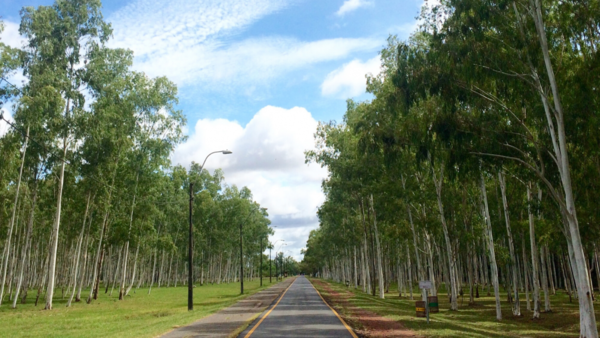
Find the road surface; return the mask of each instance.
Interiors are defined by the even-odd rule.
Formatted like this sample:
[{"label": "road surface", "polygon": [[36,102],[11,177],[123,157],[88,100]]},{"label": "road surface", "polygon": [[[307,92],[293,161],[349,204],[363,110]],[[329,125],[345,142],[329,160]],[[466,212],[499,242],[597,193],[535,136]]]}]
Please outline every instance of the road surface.
[{"label": "road surface", "polygon": [[261,338],[320,337],[343,338],[353,338],[357,337],[338,315],[335,311],[326,304],[313,286],[305,277],[301,276],[286,290],[284,294],[242,333],[237,338]]}]

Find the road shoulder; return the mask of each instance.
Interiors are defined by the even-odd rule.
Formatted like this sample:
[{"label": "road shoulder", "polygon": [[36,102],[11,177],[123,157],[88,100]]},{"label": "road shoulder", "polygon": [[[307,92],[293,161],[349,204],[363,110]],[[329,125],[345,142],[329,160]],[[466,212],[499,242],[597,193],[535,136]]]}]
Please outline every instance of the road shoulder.
[{"label": "road shoulder", "polygon": [[372,312],[358,307],[354,305],[348,300],[351,296],[351,292],[338,292],[332,289],[328,283],[322,280],[311,278],[310,281],[313,285],[320,293],[325,302],[336,310],[348,325],[361,337],[370,338],[374,337],[381,338],[397,337],[401,338],[408,337],[419,337],[415,332],[405,327],[400,323],[389,318],[384,317]]}]

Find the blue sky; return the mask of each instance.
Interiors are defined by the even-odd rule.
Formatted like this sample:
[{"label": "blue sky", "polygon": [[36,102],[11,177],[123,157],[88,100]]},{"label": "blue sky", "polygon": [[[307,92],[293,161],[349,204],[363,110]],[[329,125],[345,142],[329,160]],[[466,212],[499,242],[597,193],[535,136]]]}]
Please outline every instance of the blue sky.
[{"label": "blue sky", "polygon": [[[230,147],[234,155],[212,158],[207,163],[207,169],[224,168],[227,183],[250,186],[256,199],[268,209],[277,228],[274,240],[281,238],[288,242],[287,250],[298,259],[310,230],[317,227],[316,208],[324,199],[319,186],[326,173],[323,169],[304,164],[303,151],[314,147],[312,137],[318,121],[341,120],[349,97],[359,100],[369,99],[364,92],[365,74],[379,72],[378,52],[384,47],[388,36],[393,33],[405,40],[415,28],[417,15],[423,0],[224,0],[140,0],[118,1],[103,1],[105,19],[113,24],[114,34],[110,46],[133,49],[135,56],[134,68],[151,76],[166,76],[179,85],[180,107],[187,116],[189,140],[175,151],[172,161],[188,166],[191,161],[199,162],[211,150]],[[21,43],[18,36],[19,10],[24,6],[50,5],[53,1],[43,0],[19,1],[0,0],[0,15],[7,26],[1,41],[15,46]]]}]

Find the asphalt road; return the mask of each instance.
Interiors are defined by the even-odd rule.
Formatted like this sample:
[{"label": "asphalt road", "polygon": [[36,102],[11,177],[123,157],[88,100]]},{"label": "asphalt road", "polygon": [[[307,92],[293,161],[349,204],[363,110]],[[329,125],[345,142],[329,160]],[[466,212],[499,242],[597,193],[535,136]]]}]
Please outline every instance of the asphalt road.
[{"label": "asphalt road", "polygon": [[270,307],[243,332],[237,337],[248,338],[309,337],[356,338],[331,308],[325,303],[309,281],[304,277],[300,275],[279,300]]}]

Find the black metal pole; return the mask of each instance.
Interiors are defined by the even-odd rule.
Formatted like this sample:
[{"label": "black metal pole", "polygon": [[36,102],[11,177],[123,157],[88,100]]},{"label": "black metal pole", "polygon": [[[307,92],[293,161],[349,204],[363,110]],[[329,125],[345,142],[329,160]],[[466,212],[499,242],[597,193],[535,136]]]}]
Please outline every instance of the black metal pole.
[{"label": "black metal pole", "polygon": [[188,255],[188,309],[189,311],[193,310],[193,284],[192,286],[193,280],[193,238],[192,234],[193,230],[192,223],[192,217],[193,195],[193,183],[190,183],[189,193],[190,197],[189,204],[189,232]]},{"label": "black metal pole", "polygon": [[262,288],[263,284],[263,245],[262,247],[263,240],[261,236],[260,243],[260,251],[261,249],[260,256],[260,285]]},{"label": "black metal pole", "polygon": [[270,246],[269,251],[270,249],[269,260],[269,271],[270,279],[270,283],[272,283],[272,266],[271,249],[272,249]]},{"label": "black metal pole", "polygon": [[244,239],[242,236],[242,223],[240,223],[240,292],[243,296],[244,292],[244,243]]}]

